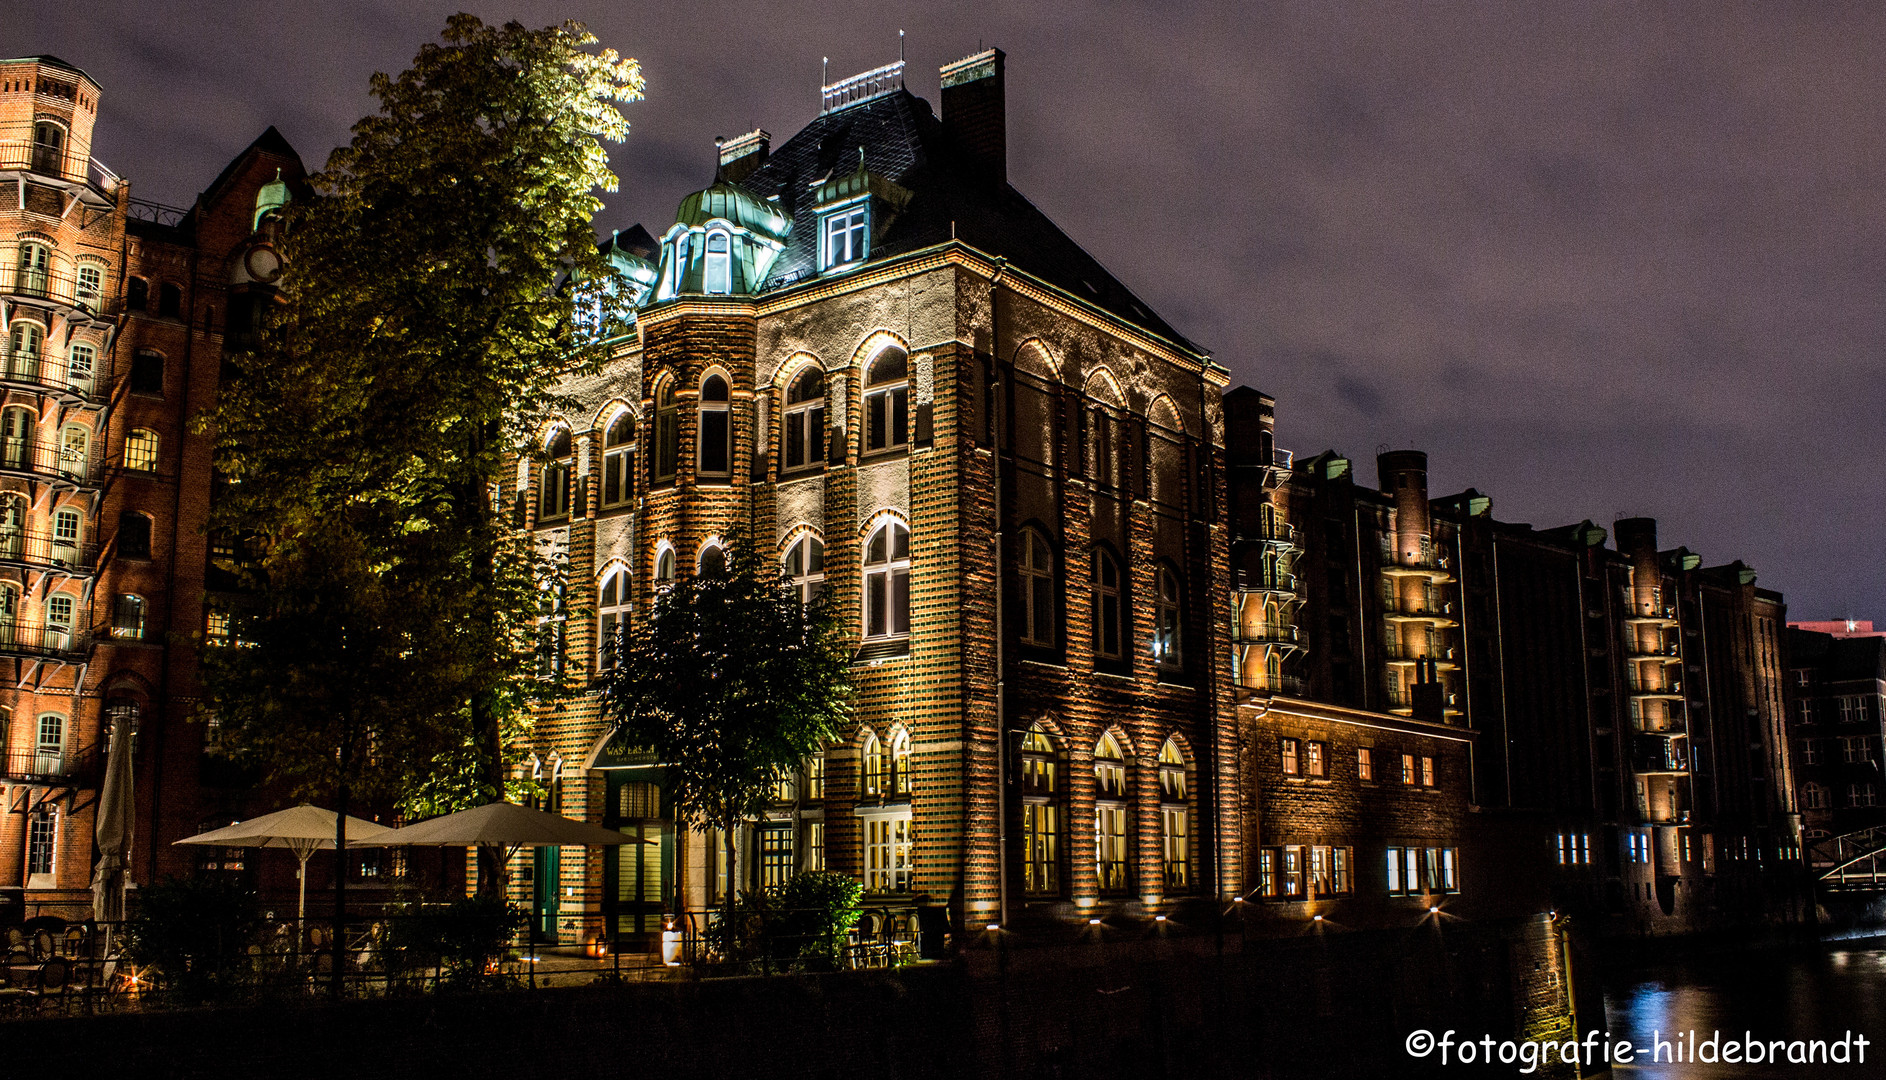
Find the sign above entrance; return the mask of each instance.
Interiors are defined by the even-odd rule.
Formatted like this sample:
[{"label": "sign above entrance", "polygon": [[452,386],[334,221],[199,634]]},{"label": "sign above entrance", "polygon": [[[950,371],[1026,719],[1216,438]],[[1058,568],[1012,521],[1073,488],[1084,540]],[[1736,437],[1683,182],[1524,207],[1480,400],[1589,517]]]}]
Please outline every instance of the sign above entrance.
[{"label": "sign above entrance", "polygon": [[590,752],[583,767],[588,770],[656,769],[662,765],[652,752],[629,743],[622,728],[615,728],[605,735]]}]

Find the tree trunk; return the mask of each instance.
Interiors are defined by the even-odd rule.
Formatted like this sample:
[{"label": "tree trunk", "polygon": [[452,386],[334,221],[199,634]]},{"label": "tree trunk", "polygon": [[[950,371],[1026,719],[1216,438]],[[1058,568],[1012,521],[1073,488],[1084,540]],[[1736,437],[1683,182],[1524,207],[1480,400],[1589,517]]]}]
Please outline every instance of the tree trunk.
[{"label": "tree trunk", "polygon": [[[490,690],[476,690],[469,703],[481,792],[487,801],[502,801],[506,796],[500,711]],[[475,595],[495,580],[496,555],[489,528],[488,488],[491,478],[475,474],[467,478],[457,495],[457,517],[473,540],[472,579]],[[505,662],[496,652],[504,647],[494,603],[487,597],[467,614],[479,626],[474,638],[493,653],[481,658],[493,673]],[[496,852],[480,847],[478,857],[478,892],[481,897],[503,896],[503,864]],[[482,463],[484,452],[496,432],[494,426],[471,435],[467,462]]]},{"label": "tree trunk", "polygon": [[346,823],[349,806],[349,787],[346,778],[351,748],[345,743],[341,750],[341,779],[338,785],[337,798],[338,808],[335,826],[335,899],[332,977],[330,989],[331,996],[337,1000],[344,994],[346,885],[347,872]]},{"label": "tree trunk", "polygon": [[734,924],[734,919],[737,890],[737,876],[735,832],[737,823],[737,815],[727,814],[724,836],[725,849],[727,857],[727,876],[723,899],[723,923],[726,933],[728,958],[731,958],[738,928]]}]

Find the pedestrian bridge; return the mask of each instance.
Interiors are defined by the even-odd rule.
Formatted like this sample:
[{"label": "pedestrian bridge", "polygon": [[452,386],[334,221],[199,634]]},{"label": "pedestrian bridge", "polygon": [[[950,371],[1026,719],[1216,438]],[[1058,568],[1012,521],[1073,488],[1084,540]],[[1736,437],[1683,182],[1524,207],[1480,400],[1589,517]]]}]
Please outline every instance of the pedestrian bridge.
[{"label": "pedestrian bridge", "polygon": [[1835,836],[1822,838],[1809,842],[1806,847],[1807,862],[1819,888],[1834,891],[1886,891],[1886,824]]}]

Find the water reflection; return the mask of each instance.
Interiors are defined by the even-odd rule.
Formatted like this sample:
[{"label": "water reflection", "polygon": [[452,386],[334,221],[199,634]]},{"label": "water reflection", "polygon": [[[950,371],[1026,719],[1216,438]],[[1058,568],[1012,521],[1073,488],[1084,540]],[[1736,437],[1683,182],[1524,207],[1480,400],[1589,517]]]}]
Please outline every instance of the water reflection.
[{"label": "water reflection", "polygon": [[[1646,963],[1607,982],[1605,1001],[1612,1039],[1628,1039],[1640,1050],[1635,1063],[1614,1069],[1615,1076],[1633,1078],[1886,1077],[1886,964],[1886,942],[1872,939],[1809,949],[1779,949]],[[1699,1044],[1714,1032],[1743,1041],[1745,1031],[1758,1040],[1839,1040],[1849,1032],[1868,1038],[1865,1064],[1712,1064],[1650,1060],[1654,1035],[1675,1045],[1676,1034],[1694,1031]]]}]

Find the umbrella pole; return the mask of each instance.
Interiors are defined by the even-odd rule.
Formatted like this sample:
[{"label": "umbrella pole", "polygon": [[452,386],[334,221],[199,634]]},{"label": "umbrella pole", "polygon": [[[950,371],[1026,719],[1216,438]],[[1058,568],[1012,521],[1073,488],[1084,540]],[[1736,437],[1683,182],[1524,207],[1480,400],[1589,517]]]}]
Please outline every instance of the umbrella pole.
[{"label": "umbrella pole", "polygon": [[306,868],[312,849],[297,852],[299,862],[298,873],[298,903],[296,949],[297,954],[301,952],[305,926],[306,888]]}]

